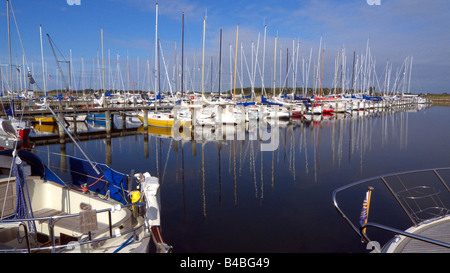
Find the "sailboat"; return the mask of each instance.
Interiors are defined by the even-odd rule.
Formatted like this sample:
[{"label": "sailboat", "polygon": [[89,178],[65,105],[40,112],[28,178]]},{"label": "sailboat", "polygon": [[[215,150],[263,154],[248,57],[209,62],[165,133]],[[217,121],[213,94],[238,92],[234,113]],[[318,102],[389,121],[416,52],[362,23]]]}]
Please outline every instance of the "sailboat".
[{"label": "sailboat", "polygon": [[74,115],[70,116],[68,115],[63,118],[68,122],[82,122],[86,121],[87,117],[87,115],[85,114],[76,114],[78,115]]},{"label": "sailboat", "polygon": [[[113,170],[106,165],[89,162],[79,158],[69,157],[72,180],[72,184],[62,180],[54,173],[33,153],[23,150],[0,150],[0,166],[15,174],[13,176],[0,178],[0,187],[5,194],[1,196],[2,209],[0,221],[0,234],[2,241],[0,252],[29,253],[124,253],[147,252],[151,239],[155,238],[156,249],[160,252],[168,252],[172,248],[161,240],[158,196],[159,180],[148,173],[139,173],[132,177]],[[140,186],[141,190],[130,191],[127,186],[129,178],[135,178]]]},{"label": "sailboat", "polygon": [[[239,124],[243,122],[245,122],[245,113],[242,112],[243,108],[242,110],[237,107],[233,105],[226,105],[225,108],[218,110],[222,110],[221,119],[221,123],[224,125],[234,125]],[[219,117],[219,121],[220,123],[220,119]]]},{"label": "sailboat", "polygon": [[49,116],[36,116],[32,118],[32,121],[36,122],[40,124],[56,124],[56,120],[55,117]]},{"label": "sailboat", "polygon": [[206,106],[200,109],[196,112],[196,117],[195,122],[196,120],[196,125],[204,126],[205,125],[210,126],[214,126],[218,124],[219,110],[220,106],[216,105],[206,105]]},{"label": "sailboat", "polygon": [[[15,119],[15,114],[14,102],[13,98],[10,102],[10,108],[4,112],[10,117],[7,119],[2,119],[1,124],[1,131],[2,138],[6,138],[6,142],[1,144],[8,146],[10,143],[11,138],[26,139],[31,129],[25,121]],[[10,23],[10,17],[9,13],[10,9],[10,4],[7,0],[7,19],[8,33],[9,55],[10,81],[11,93],[13,90],[13,78],[11,68],[12,70],[11,53],[11,46]],[[31,84],[35,83],[33,78],[29,69],[28,70],[29,83]]]},{"label": "sailboat", "polygon": [[[185,102],[181,101],[180,105],[174,106],[171,112],[156,112],[156,106],[154,112],[149,111],[146,115],[144,111],[137,113],[137,116],[141,122],[146,123],[150,126],[166,128],[171,128],[178,124],[181,128],[191,127],[191,112],[189,107]],[[156,3],[156,12],[155,35],[155,39],[156,43],[155,50],[155,55],[156,59],[155,64],[156,75],[155,80],[155,91],[159,89],[159,83],[160,83],[158,78],[159,72],[158,66],[159,62],[159,53],[160,45],[159,40],[157,35],[158,23],[158,3]],[[156,100],[161,98],[161,91],[155,96]]]},{"label": "sailboat", "polygon": [[[163,242],[160,229],[159,190],[159,180],[146,172],[130,176],[114,170],[107,165],[90,161],[66,127],[62,126],[75,145],[79,148],[86,159],[69,156],[70,173],[71,177],[70,182],[63,181],[33,153],[14,147],[8,150],[0,151],[0,167],[7,175],[0,175],[0,202],[2,206],[0,221],[0,252],[39,253],[113,253],[120,252],[131,253],[140,252],[147,253],[150,240],[154,239],[157,252],[170,252],[172,247]],[[134,178],[139,185],[139,189],[132,190]],[[49,106],[48,108],[61,126],[61,122]],[[13,129],[5,126],[5,132]]]},{"label": "sailboat", "polygon": [[265,115],[267,118],[274,119],[278,118],[279,119],[289,119],[290,115],[288,110],[284,107],[277,105],[273,105],[271,106],[265,105],[264,110]]},{"label": "sailboat", "polygon": [[172,128],[178,121],[180,127],[184,128],[188,127],[189,129],[191,126],[191,121],[192,121],[190,109],[186,107],[182,106],[175,106],[173,110],[169,113],[163,112],[148,112],[147,117],[143,111],[137,113],[137,116],[141,122],[145,123],[145,118],[148,125],[156,127]]},{"label": "sailboat", "polygon": [[2,148],[11,149],[15,148],[16,145],[20,146],[22,144],[22,140],[19,136],[16,130],[12,125],[11,120],[3,119],[5,120],[0,120],[0,147]]},{"label": "sailboat", "polygon": [[[23,120],[18,120],[15,116],[14,100],[11,100],[10,105],[10,109],[3,111],[10,117],[6,119],[1,119],[2,122],[8,120],[10,124],[14,129],[16,132],[18,137],[23,140],[27,139],[29,134],[31,130],[31,126],[29,126],[27,122]],[[9,125],[4,125],[7,126]]]}]

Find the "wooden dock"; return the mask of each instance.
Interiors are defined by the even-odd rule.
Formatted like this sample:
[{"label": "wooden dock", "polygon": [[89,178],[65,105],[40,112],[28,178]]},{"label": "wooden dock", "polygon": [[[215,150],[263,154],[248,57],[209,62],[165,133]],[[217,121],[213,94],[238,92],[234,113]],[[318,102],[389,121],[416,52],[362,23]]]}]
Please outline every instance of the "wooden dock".
[{"label": "wooden dock", "polygon": [[[172,109],[173,105],[140,105],[118,104],[110,104],[105,107],[99,107],[93,104],[92,101],[74,100],[54,101],[48,102],[51,109],[37,107],[33,101],[29,100],[17,100],[15,103],[15,108],[24,110],[15,110],[15,116],[21,118],[35,122],[35,117],[48,117],[56,115],[63,122],[65,117],[72,117],[85,114],[88,115],[104,115],[106,124],[104,133],[97,133],[109,139],[114,134],[118,132],[112,132],[112,121],[114,115],[120,115],[124,117],[128,114],[143,111],[145,116],[148,111],[163,110],[163,111]],[[58,124],[59,128],[59,134],[60,142],[64,142],[67,136],[63,127],[62,129],[62,124]],[[6,117],[6,113],[2,112],[2,116]],[[144,123],[144,127],[147,128],[148,124]]]},{"label": "wooden dock", "polygon": [[[29,139],[34,145],[38,146],[42,146],[55,144],[68,143],[73,142],[66,134],[62,140],[59,134],[49,134],[49,135],[37,136],[30,136]],[[88,131],[78,132],[72,133],[78,141],[86,141],[100,139],[105,139],[107,136],[106,130],[98,130],[94,131]],[[123,137],[127,136],[140,134],[135,126],[134,128],[115,129],[111,129],[111,133],[109,134],[109,138]]]}]

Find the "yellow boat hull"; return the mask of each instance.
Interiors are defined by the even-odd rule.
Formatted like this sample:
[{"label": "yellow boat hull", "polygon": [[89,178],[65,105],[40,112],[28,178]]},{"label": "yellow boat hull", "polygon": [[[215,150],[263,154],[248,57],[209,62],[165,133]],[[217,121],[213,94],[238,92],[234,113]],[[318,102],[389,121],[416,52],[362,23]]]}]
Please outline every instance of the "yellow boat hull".
[{"label": "yellow boat hull", "polygon": [[[153,126],[149,126],[146,131],[143,126],[142,124],[137,130],[138,133],[146,133],[157,136],[164,137],[173,137],[175,136],[174,132],[171,128],[157,127]],[[190,130],[182,130],[180,133],[181,138],[184,139],[190,138],[191,136]]]},{"label": "yellow boat hull", "polygon": [[[174,119],[172,118],[157,118],[147,117],[148,126],[158,127],[165,128],[172,128],[174,125]],[[189,121],[179,121],[180,123],[180,127],[185,128],[191,128],[191,122]],[[142,115],[138,115],[139,120],[144,123],[144,121],[145,117]]]},{"label": "yellow boat hull", "polygon": [[58,132],[58,127],[54,124],[33,124],[33,128],[36,130],[43,132],[55,134],[59,133]]},{"label": "yellow boat hull", "polygon": [[57,122],[55,117],[52,117],[42,116],[40,117],[34,117],[34,121],[36,122],[43,123],[55,123]]}]

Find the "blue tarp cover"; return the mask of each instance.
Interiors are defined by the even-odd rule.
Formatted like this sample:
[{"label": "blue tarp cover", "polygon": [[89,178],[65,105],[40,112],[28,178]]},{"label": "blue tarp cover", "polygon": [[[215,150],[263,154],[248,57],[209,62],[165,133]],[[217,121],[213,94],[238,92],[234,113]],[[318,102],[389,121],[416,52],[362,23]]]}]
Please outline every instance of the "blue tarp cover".
[{"label": "blue tarp cover", "polygon": [[271,102],[266,100],[262,94],[261,97],[261,101],[262,103],[266,103],[270,105],[277,105],[282,106],[282,104]]},{"label": "blue tarp cover", "polygon": [[94,163],[101,174],[97,174],[89,162],[86,160],[70,156],[69,159],[70,168],[71,172],[72,184],[80,187],[86,184],[88,185],[88,189],[103,195],[106,195],[108,191],[111,198],[123,204],[127,204],[129,200],[126,191],[128,186],[127,183],[127,175],[113,170],[108,166],[104,164]]},{"label": "blue tarp cover", "polygon": [[371,97],[364,95],[363,94],[363,98],[367,100],[374,101],[382,101],[382,98],[380,97]]},{"label": "blue tarp cover", "polygon": [[[79,187],[84,184],[93,185],[87,188],[105,196],[108,190],[111,198],[123,204],[127,204],[129,200],[126,190],[128,189],[127,179],[127,175],[116,171],[104,164],[95,163],[101,175],[98,175],[87,160],[69,156],[69,161],[71,172],[72,184]],[[24,161],[28,163],[31,167],[31,173],[47,180],[52,181],[64,186],[66,183],[62,180],[42,162],[40,158],[33,153],[23,150],[18,150],[18,156]],[[12,150],[0,150],[0,155],[12,156]]]},{"label": "blue tarp cover", "polygon": [[237,105],[241,105],[245,106],[254,105],[257,103],[255,102],[244,102],[240,103],[237,103]]}]

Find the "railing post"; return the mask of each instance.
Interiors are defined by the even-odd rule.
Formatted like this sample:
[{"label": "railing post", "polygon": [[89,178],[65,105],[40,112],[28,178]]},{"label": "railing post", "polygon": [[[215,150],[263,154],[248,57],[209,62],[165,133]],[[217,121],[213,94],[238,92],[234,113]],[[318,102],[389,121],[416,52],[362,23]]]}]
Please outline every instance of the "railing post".
[{"label": "railing post", "polygon": [[441,182],[446,188],[450,193],[450,188],[448,186],[442,178],[438,173],[435,168],[433,171],[438,178]]},{"label": "railing post", "polygon": [[111,212],[109,209],[108,213],[109,219],[109,227],[110,235],[111,239],[113,237],[112,226],[112,219]]},{"label": "railing post", "polygon": [[49,220],[48,229],[49,227],[49,233],[52,244],[52,253],[56,252],[55,251],[55,242],[53,222],[53,217],[50,217]]},{"label": "railing post", "polygon": [[30,252],[31,254],[31,250],[29,240],[28,233],[28,229],[25,223],[21,222],[20,221],[19,226],[23,226],[24,228],[25,235],[27,248],[29,254]]}]

